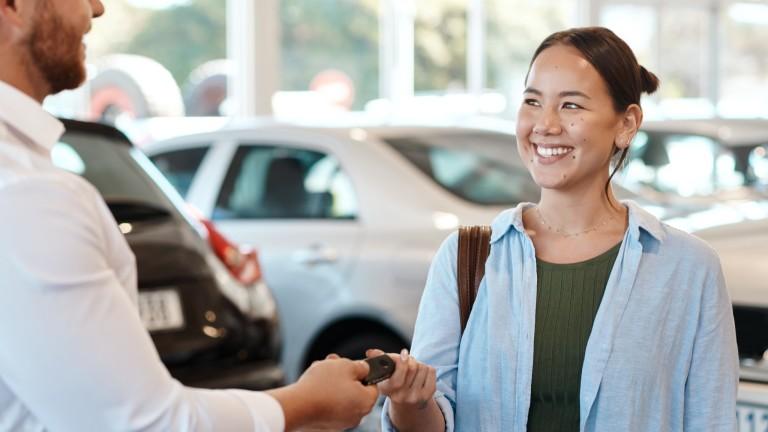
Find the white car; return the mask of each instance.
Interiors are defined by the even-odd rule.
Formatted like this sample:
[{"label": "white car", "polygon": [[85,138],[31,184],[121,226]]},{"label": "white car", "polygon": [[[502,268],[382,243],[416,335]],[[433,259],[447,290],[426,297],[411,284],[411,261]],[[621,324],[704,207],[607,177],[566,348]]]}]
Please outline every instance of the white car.
[{"label": "white car", "polygon": [[739,404],[738,411],[740,431],[768,431],[768,340],[768,267],[765,263],[768,253],[768,219],[760,219],[719,226],[695,233],[715,248],[720,256],[726,281],[733,304],[741,363],[741,381],[739,391]]},{"label": "white car", "polygon": [[[266,280],[276,295],[284,333],[283,366],[291,381],[310,363],[331,351],[353,358],[362,356],[365,348],[376,347],[396,351],[409,344],[430,261],[443,239],[459,225],[489,224],[500,211],[523,201],[538,201],[539,190],[518,158],[514,136],[509,130],[442,126],[317,127],[277,124],[263,119],[225,125],[216,130],[145,144],[143,149],[186,199],[237,243],[252,245],[259,250]],[[617,186],[617,197],[634,199],[660,217],[675,215]]]},{"label": "white car", "polygon": [[488,224],[503,209],[522,201],[537,201],[538,189],[518,159],[513,134],[457,128],[311,128],[259,123],[172,139],[148,145],[143,148],[180,192],[233,241],[258,247],[266,279],[276,295],[284,334],[283,364],[289,380],[295,379],[308,364],[332,351],[350,357],[362,357],[366,347],[398,350],[410,344],[417,309],[431,259],[443,239],[460,224]]}]

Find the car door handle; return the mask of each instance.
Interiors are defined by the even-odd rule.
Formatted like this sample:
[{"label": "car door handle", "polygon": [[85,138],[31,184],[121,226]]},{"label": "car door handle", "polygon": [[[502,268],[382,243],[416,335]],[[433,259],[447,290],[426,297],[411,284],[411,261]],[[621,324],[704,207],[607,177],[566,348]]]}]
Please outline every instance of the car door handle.
[{"label": "car door handle", "polygon": [[328,264],[336,262],[338,259],[338,255],[335,249],[320,245],[313,245],[308,248],[297,250],[293,255],[294,261],[300,264],[311,266],[322,264]]}]

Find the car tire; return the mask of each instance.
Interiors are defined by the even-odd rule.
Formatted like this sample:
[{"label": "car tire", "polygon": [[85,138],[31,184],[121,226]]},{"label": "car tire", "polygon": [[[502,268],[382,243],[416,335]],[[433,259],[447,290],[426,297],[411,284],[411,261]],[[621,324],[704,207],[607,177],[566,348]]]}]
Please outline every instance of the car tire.
[{"label": "car tire", "polygon": [[136,55],[118,54],[102,58],[97,65],[98,72],[89,82],[92,119],[112,124],[119,115],[125,114],[133,118],[143,118],[161,116],[184,116],[184,107],[180,89],[169,71],[159,63],[151,59]]},{"label": "car tire", "polygon": [[230,64],[228,60],[213,60],[203,64],[197,68],[190,74],[190,78],[185,86],[188,90],[185,95],[184,99],[187,115],[192,116],[220,116],[225,114],[222,111],[222,105],[228,97],[228,87],[230,72]]}]

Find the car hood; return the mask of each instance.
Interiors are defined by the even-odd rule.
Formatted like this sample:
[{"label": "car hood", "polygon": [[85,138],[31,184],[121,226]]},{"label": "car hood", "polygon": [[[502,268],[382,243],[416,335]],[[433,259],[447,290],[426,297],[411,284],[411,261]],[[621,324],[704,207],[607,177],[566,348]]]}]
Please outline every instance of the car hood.
[{"label": "car hood", "polygon": [[661,218],[668,224],[684,231],[704,235],[717,237],[722,235],[716,234],[722,226],[722,233],[730,233],[743,230],[734,226],[743,223],[748,223],[768,218],[768,201],[734,201],[730,202],[722,202],[697,211],[681,212]]},{"label": "car hood", "polygon": [[768,253],[768,218],[724,225],[700,231],[693,233],[709,243],[717,252],[720,257],[733,304],[768,307],[768,265],[764,264]]}]

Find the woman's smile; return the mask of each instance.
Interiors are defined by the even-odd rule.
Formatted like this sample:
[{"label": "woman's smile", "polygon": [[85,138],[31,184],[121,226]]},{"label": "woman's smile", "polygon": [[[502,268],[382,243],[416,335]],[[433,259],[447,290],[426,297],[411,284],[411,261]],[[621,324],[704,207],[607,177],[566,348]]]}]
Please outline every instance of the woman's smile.
[{"label": "woman's smile", "polygon": [[538,163],[546,165],[553,164],[567,157],[575,150],[574,147],[562,145],[553,145],[549,144],[547,145],[531,143],[533,144]]}]

